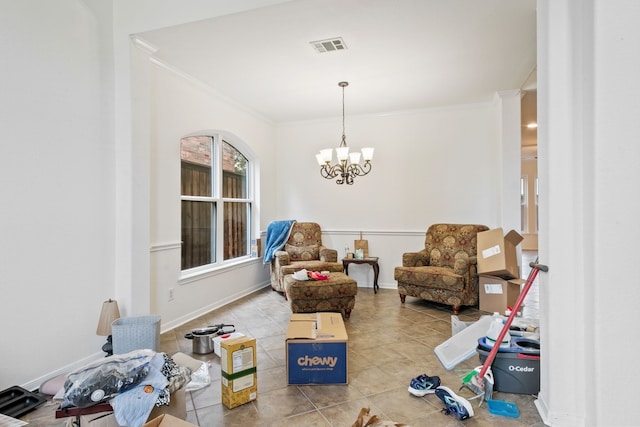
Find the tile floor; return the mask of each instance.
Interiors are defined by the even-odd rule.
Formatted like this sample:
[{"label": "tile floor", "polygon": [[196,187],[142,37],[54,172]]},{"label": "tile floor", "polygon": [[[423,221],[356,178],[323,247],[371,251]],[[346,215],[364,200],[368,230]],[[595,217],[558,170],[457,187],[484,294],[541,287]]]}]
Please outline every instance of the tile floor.
[{"label": "tile floor", "polygon": [[[360,288],[351,318],[345,321],[349,339],[349,385],[287,386],[286,379],[284,338],[290,310],[284,298],[278,293],[265,289],[163,336],[162,348],[169,353],[180,351],[190,354],[192,342],[181,337],[192,329],[218,323],[234,323],[239,331],[256,337],[258,345],[258,397],[256,401],[231,410],[224,408],[220,402],[220,368],[217,356],[196,357],[211,363],[212,384],[208,388],[190,393],[192,400],[188,406],[188,421],[201,426],[352,426],[361,407],[370,407],[372,413],[393,421],[406,423],[414,427],[439,425],[510,426],[544,426],[534,406],[535,397],[495,392],[494,397],[515,402],[521,413],[519,420],[491,415],[484,405],[477,409],[477,400],[472,402],[477,416],[462,423],[440,412],[443,406],[440,400],[432,395],[421,398],[412,397],[407,391],[410,379],[421,373],[440,376],[444,384],[457,391],[463,376],[481,363],[476,356],[446,372],[432,350],[451,336],[451,309],[412,298],[402,305],[395,290],[382,289],[376,296],[370,288]],[[459,318],[472,322],[485,312],[465,308]],[[471,391],[463,390],[461,394],[472,398]]]},{"label": "tile floor", "polygon": [[[412,377],[422,373],[440,376],[443,384],[457,391],[464,376],[481,362],[476,356],[463,362],[450,371],[445,370],[434,353],[434,348],[451,336],[451,308],[408,297],[406,304],[401,304],[396,290],[382,289],[375,295],[370,287],[361,287],[351,317],[345,323],[349,338],[349,385],[287,386],[286,377],[284,339],[291,308],[282,295],[265,288],[226,306],[205,315],[161,336],[161,350],[171,354],[181,351],[209,364],[212,383],[208,387],[187,394],[188,421],[201,427],[224,426],[318,426],[348,427],[353,424],[361,408],[370,406],[372,414],[415,427],[428,426],[544,426],[534,404],[535,396],[494,392],[494,399],[502,399],[516,403],[522,415],[516,419],[490,414],[485,404],[478,408],[478,400],[472,401],[476,416],[463,422],[441,412],[443,404],[434,394],[419,398],[409,394],[406,389]],[[237,330],[258,339],[258,400],[230,410],[221,405],[220,363],[217,355],[192,355],[192,341],[183,337],[193,329],[220,323],[233,323]],[[64,422],[33,414],[29,426],[63,426]],[[473,321],[485,313],[472,308],[463,308],[459,316],[463,321]],[[473,396],[470,390],[464,389],[459,393],[467,398]]]}]

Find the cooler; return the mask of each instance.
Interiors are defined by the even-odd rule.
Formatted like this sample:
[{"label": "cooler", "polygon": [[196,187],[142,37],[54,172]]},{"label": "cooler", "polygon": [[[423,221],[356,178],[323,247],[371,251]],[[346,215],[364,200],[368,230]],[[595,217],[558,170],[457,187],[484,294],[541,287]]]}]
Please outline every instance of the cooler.
[{"label": "cooler", "polygon": [[[495,383],[494,390],[502,392],[525,394],[537,394],[540,389],[540,345],[539,341],[520,337],[513,337],[511,341],[510,347],[500,348],[495,357],[491,367]],[[492,347],[485,342],[485,336],[478,339],[477,351],[483,364],[487,358]]]}]

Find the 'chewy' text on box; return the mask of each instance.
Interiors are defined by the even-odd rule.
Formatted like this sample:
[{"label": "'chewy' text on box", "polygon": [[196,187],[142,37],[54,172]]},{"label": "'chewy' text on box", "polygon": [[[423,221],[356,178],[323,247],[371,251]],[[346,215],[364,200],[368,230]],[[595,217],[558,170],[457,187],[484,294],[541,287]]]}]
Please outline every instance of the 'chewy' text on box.
[{"label": "'chewy' text on box", "polygon": [[347,383],[347,348],[345,343],[326,343],[298,342],[296,343],[288,343],[288,352],[289,384],[343,384]]}]

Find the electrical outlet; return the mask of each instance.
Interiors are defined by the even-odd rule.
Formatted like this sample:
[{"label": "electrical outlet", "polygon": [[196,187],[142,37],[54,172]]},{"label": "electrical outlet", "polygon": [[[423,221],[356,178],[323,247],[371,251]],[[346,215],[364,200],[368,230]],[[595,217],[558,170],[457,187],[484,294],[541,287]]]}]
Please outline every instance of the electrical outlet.
[{"label": "electrical outlet", "polygon": [[168,293],[168,300],[171,301],[174,299],[174,290],[173,288],[169,288]]}]

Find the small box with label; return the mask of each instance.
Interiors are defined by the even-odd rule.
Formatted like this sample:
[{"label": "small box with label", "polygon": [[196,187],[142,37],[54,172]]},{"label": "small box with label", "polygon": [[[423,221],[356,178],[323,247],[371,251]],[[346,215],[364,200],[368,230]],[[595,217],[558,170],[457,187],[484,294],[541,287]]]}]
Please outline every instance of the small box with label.
[{"label": "small box with label", "polygon": [[493,312],[504,313],[508,307],[513,307],[520,294],[521,288],[526,281],[522,279],[504,279],[495,276],[479,275],[479,309],[486,312],[493,313]]},{"label": "small box with label", "polygon": [[231,409],[254,400],[257,398],[257,375],[256,342],[255,338],[245,336],[226,340],[220,342],[220,351],[222,402],[225,407]]}]

